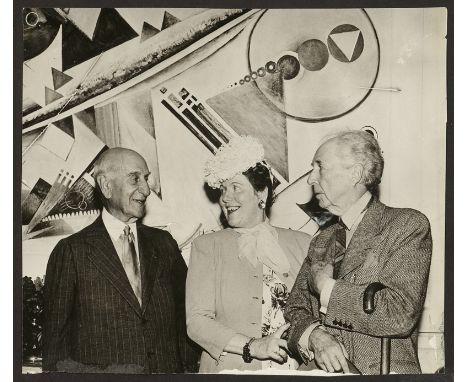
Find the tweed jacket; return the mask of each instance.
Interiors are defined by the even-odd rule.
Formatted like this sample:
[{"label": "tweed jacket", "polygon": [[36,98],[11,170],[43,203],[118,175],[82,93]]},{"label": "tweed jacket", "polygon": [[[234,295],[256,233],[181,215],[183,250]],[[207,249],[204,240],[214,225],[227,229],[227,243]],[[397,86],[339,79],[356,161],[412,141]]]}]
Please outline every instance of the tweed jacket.
[{"label": "tweed jacket", "polygon": [[[424,304],[432,252],[432,242],[429,222],[423,214],[415,210],[391,208],[374,199],[357,228],[348,246],[334,287],[331,293],[326,315],[319,314],[320,300],[310,286],[310,266],[315,262],[324,260],[333,264],[335,253],[336,230],[340,227],[337,223],[325,229],[312,240],[307,257],[302,266],[286,306],[286,319],[292,323],[288,345],[292,351],[299,353],[298,342],[305,329],[313,322],[321,321],[332,334],[343,343],[352,361],[363,374],[378,374],[380,365],[380,336],[392,337],[390,369],[395,373],[421,373],[417,353],[417,327]],[[366,288],[371,282],[380,282],[388,287],[376,294],[376,308],[374,313],[366,314],[363,310],[363,295]]]},{"label": "tweed jacket", "polygon": [[[235,334],[239,333],[252,337],[261,337],[262,311],[263,267],[260,262],[255,268],[244,258],[238,258],[238,238],[240,234],[230,228],[198,237],[193,241],[186,286],[187,329],[189,336],[203,348],[200,366],[200,373],[212,373],[230,369],[249,370],[261,369],[261,362],[254,359],[252,363],[245,363],[240,355],[229,353],[222,354],[224,348]],[[307,252],[311,237],[303,232],[277,228],[279,244],[288,258],[291,268],[287,275],[278,275],[290,290]]]},{"label": "tweed jacket", "polygon": [[54,249],[49,259],[45,279],[43,349],[43,369],[53,371],[98,372],[107,371],[129,373],[180,372],[189,369],[193,371],[198,361],[196,346],[186,335],[184,302],[185,294],[186,266],[175,241],[168,232],[137,223],[137,230],[142,279],[142,306],[137,300],[114,246],[101,218],[97,217],[95,222],[77,233],[61,240]]}]

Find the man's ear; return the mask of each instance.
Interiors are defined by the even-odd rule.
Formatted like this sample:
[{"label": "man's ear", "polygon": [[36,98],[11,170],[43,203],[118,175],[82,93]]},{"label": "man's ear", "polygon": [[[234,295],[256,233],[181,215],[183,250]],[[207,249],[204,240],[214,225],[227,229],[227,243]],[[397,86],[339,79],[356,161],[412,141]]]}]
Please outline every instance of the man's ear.
[{"label": "man's ear", "polygon": [[362,181],[364,169],[362,165],[363,164],[357,163],[355,164],[354,164],[351,170],[351,178],[354,185],[356,185]]},{"label": "man's ear", "polygon": [[110,199],[110,198],[112,194],[112,186],[110,180],[103,174],[98,176],[96,180],[98,184],[102,194],[106,199]]}]

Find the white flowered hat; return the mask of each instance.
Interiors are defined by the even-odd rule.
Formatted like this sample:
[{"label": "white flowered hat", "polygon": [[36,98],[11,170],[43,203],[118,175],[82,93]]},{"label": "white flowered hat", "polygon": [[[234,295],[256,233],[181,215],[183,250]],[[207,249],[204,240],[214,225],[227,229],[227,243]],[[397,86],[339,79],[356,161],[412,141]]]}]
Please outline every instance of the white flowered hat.
[{"label": "white flowered hat", "polygon": [[204,171],[206,183],[212,188],[219,188],[222,182],[231,178],[236,175],[244,172],[258,163],[264,161],[264,150],[262,145],[256,138],[249,136],[237,136],[231,138],[229,142],[222,145],[215,153],[213,158],[211,158],[206,162]]}]

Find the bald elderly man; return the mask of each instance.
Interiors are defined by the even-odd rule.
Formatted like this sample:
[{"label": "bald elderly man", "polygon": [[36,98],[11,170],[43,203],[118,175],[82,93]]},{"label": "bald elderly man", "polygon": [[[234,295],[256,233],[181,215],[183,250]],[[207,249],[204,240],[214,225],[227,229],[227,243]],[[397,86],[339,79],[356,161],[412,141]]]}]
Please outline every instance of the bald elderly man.
[{"label": "bald elderly man", "polygon": [[143,225],[139,221],[145,214],[145,202],[150,193],[148,183],[149,171],[145,160],[137,153],[128,149],[114,148],[106,151],[96,160],[94,171],[96,186],[104,206],[100,216],[90,225],[79,232],[60,241],[50,256],[45,277],[43,349],[43,371],[143,373],[167,373],[195,371],[199,353],[186,334],[184,301],[185,293],[186,266],[175,241],[168,232]]}]

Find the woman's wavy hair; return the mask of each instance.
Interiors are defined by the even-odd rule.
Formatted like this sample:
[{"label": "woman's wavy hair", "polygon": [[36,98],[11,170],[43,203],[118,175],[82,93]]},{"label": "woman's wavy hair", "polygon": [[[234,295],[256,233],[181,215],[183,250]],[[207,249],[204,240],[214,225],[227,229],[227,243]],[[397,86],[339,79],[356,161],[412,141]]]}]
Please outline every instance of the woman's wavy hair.
[{"label": "woman's wavy hair", "polygon": [[273,187],[270,170],[268,168],[264,163],[259,162],[254,166],[243,172],[242,174],[246,176],[253,187],[255,191],[259,192],[264,191],[266,187],[268,190],[267,198],[265,202],[266,206],[265,211],[268,217],[273,203]]}]

